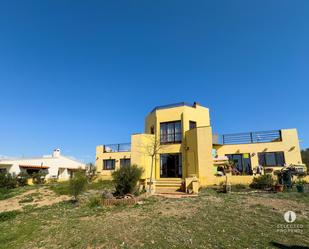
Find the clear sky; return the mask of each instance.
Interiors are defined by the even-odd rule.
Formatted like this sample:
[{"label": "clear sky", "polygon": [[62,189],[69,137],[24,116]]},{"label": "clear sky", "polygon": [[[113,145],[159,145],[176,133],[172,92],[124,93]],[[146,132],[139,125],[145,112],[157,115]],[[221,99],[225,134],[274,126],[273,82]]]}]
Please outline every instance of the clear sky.
[{"label": "clear sky", "polygon": [[219,133],[227,133],[286,128],[298,128],[302,148],[309,147],[309,0],[204,1],[159,0],[153,1],[114,1],[81,1],[73,0],[29,1],[1,0],[0,8],[0,154],[8,156],[32,156],[48,154],[56,147],[62,148],[63,153],[86,161],[94,161],[96,145],[107,143],[129,142],[131,133],[143,132],[144,118],[154,106],[184,101],[191,103],[197,101],[210,108],[213,130]]}]

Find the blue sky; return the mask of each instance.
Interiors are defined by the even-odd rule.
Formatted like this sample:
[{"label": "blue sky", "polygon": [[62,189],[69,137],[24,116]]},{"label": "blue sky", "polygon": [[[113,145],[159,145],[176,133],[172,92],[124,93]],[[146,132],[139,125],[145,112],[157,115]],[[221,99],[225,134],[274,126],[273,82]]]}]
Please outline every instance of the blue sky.
[{"label": "blue sky", "polygon": [[10,156],[30,156],[46,154],[58,146],[64,153],[86,161],[94,161],[96,144],[126,142],[130,140],[130,133],[143,132],[144,118],[154,106],[184,101],[189,102],[197,101],[210,108],[214,132],[226,133],[298,127],[302,148],[309,147],[309,106],[308,102],[309,82],[309,0],[287,1],[282,0],[272,1],[179,1],[78,1],[74,0],[44,1],[2,1],[0,3],[0,118],[0,154]]}]

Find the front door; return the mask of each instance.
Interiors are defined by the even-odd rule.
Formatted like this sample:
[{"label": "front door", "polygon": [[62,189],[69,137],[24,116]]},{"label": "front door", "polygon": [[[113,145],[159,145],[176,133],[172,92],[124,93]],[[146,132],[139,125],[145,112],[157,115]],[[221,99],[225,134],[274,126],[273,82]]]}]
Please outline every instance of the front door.
[{"label": "front door", "polygon": [[163,178],[181,178],[182,176],[182,160],[181,153],[177,153],[175,154],[161,154],[160,157],[160,177]]}]

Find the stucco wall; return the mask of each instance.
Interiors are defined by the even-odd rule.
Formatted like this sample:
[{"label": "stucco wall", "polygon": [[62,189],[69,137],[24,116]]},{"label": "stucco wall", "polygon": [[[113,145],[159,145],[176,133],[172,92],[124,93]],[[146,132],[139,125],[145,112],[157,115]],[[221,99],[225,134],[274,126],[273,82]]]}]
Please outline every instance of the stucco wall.
[{"label": "stucco wall", "polygon": [[251,162],[252,168],[258,166],[258,152],[267,152],[284,151],[285,161],[287,165],[294,164],[298,164],[302,163],[299,143],[297,131],[296,129],[282,129],[282,141],[280,142],[259,143],[247,144],[225,145],[221,146],[215,146],[216,149],[219,156],[223,156],[227,154],[238,154],[249,153],[251,157]]}]

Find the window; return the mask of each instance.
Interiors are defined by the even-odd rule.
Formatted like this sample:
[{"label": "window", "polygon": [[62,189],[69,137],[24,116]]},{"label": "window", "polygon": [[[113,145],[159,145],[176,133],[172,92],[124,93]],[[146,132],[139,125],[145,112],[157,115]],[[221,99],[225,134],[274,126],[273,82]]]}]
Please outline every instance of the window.
[{"label": "window", "polygon": [[151,126],[150,133],[153,134],[154,134],[154,126]]},{"label": "window", "polygon": [[161,123],[160,126],[160,139],[161,143],[180,143],[182,138],[181,127],[181,121],[177,121],[173,122],[169,122]]},{"label": "window", "polygon": [[178,153],[174,154],[161,154],[160,157],[160,177],[166,178],[164,177],[171,178],[178,178],[182,177],[182,158],[181,153]]},{"label": "window", "polygon": [[122,158],[124,159],[120,159],[120,167],[130,166],[131,162],[130,163],[130,159]]},{"label": "window", "polygon": [[190,130],[196,128],[196,122],[194,121],[189,121],[189,128]]},{"label": "window", "polygon": [[284,152],[264,152],[262,153],[258,153],[259,164],[262,166],[284,166],[285,163]]},{"label": "window", "polygon": [[103,160],[103,170],[114,170],[115,168],[115,160],[113,159],[109,159],[107,160]]},{"label": "window", "polygon": [[234,163],[234,167],[232,170],[232,175],[252,175],[251,164],[250,154],[249,153],[245,153],[243,154],[227,154],[228,159]]}]

